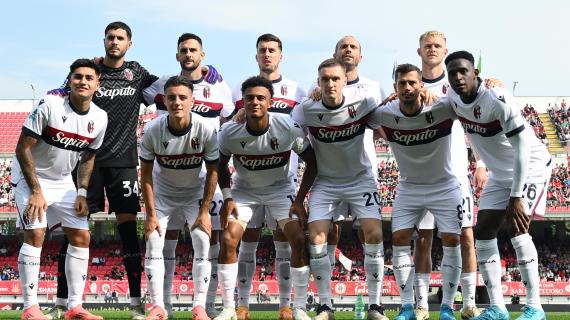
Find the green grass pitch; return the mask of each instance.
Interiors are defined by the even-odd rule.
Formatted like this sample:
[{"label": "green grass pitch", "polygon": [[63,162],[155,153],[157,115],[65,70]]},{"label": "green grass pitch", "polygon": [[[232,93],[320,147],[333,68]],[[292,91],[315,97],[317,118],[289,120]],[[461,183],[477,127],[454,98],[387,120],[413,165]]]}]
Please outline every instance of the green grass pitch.
[{"label": "green grass pitch", "polygon": [[[109,320],[129,319],[129,313],[126,311],[101,311],[95,313],[104,317],[104,319]],[[278,315],[277,311],[251,311],[251,320],[266,320],[277,319]],[[0,311],[0,319],[4,320],[15,319],[20,319],[21,311]],[[570,314],[564,313],[547,313],[547,318],[550,320],[557,320],[570,319]],[[353,312],[335,312],[336,319],[341,320],[348,320],[353,318]],[[191,312],[174,312],[174,319],[191,319]],[[439,313],[437,312],[430,312],[430,319],[438,319]],[[521,314],[516,312],[510,312],[511,319],[515,319]],[[391,319],[395,317],[398,313],[394,312],[387,312],[387,316]],[[460,314],[456,312],[456,319],[461,319]],[[314,317],[314,314],[310,315]]]}]

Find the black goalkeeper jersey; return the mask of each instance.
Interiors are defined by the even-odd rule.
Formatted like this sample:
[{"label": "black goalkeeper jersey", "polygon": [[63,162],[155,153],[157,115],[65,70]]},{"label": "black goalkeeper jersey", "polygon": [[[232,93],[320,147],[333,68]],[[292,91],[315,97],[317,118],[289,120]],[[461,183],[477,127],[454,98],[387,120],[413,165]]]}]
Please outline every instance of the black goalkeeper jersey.
[{"label": "black goalkeeper jersey", "polygon": [[137,149],[137,129],[140,104],[144,103],[143,90],[157,80],[156,76],[152,75],[136,61],[125,61],[121,68],[111,68],[101,64],[102,70],[99,90],[94,94],[93,102],[108,113],[108,124],[103,143],[97,152],[96,161],[96,167],[136,167],[138,162]]}]

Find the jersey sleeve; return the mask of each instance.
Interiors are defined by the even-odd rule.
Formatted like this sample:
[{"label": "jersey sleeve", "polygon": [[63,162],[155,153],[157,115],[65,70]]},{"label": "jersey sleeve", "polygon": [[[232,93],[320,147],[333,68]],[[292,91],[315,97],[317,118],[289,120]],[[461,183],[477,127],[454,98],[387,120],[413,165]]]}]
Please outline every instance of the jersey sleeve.
[{"label": "jersey sleeve", "polygon": [[105,112],[101,112],[102,114],[101,120],[102,122],[102,127],[98,134],[94,140],[89,146],[88,148],[92,151],[94,151],[98,150],[101,146],[103,142],[105,134],[108,124],[108,120],[107,113]]},{"label": "jersey sleeve", "polygon": [[299,124],[292,120],[290,120],[291,124],[290,125],[290,134],[293,141],[292,149],[295,153],[300,154],[304,152],[310,145],[310,143],[308,139],[305,135],[303,130]]},{"label": "jersey sleeve", "polygon": [[143,89],[149,87],[159,79],[157,76],[150,74],[144,67],[140,66],[140,67],[142,74],[142,82],[141,84]]},{"label": "jersey sleeve", "polygon": [[241,91],[241,86],[239,85],[237,86],[236,86],[232,92],[232,100],[235,106],[235,109],[239,109],[243,108],[244,103],[243,102]]},{"label": "jersey sleeve", "polygon": [[226,82],[221,82],[220,84],[221,90],[223,97],[223,105],[222,109],[221,114],[222,117],[227,118],[231,116],[234,112],[235,108],[234,103],[232,99],[232,92],[230,88]]},{"label": "jersey sleeve", "polygon": [[367,126],[373,129],[377,129],[378,128],[382,125],[381,121],[383,117],[383,109],[387,106],[383,106],[385,107],[377,108],[370,113],[369,114],[367,121]]},{"label": "jersey sleeve", "polygon": [[296,98],[295,98],[298,103],[298,105],[308,97],[307,93],[302,87],[298,86],[297,89],[296,94]]},{"label": "jersey sleeve", "polygon": [[154,120],[146,124],[142,137],[140,147],[140,160],[146,162],[150,162],[154,161],[155,157],[155,153],[152,140],[152,131],[151,126],[155,120]]},{"label": "jersey sleeve", "polygon": [[520,133],[525,129],[525,121],[512,95],[505,90],[497,90],[492,92],[497,96],[495,97],[494,110],[495,116],[499,121],[504,131],[507,138]]},{"label": "jersey sleeve", "polygon": [[305,103],[301,103],[300,105],[294,108],[293,109],[291,113],[291,117],[295,123],[296,122],[299,126],[303,127],[307,126],[306,125],[304,114]]},{"label": "jersey sleeve", "polygon": [[52,103],[52,99],[45,97],[40,100],[38,104],[27,117],[23,125],[22,132],[27,135],[35,138],[40,139],[43,131],[47,126],[49,118],[50,112],[50,104]]},{"label": "jersey sleeve", "polygon": [[223,124],[220,129],[217,136],[218,136],[218,144],[219,152],[223,155],[229,157],[233,154],[231,152],[229,149],[226,145],[226,139],[227,141],[226,134],[227,136],[228,125],[234,121],[230,121]]},{"label": "jersey sleeve", "polygon": [[216,130],[214,126],[208,123],[208,129],[205,135],[204,140],[204,158],[207,163],[211,163],[217,161],[219,157],[218,139]]}]

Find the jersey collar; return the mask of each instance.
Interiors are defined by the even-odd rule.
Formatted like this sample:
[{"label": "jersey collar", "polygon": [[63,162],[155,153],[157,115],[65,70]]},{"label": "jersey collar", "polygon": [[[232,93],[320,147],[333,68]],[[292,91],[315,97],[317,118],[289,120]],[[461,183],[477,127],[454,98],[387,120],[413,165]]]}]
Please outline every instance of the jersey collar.
[{"label": "jersey collar", "polygon": [[340,104],[335,106],[330,106],[324,103],[324,101],[321,101],[322,105],[326,108],[330,110],[335,110],[339,108],[344,105],[345,101],[345,97],[344,94],[342,100]]},{"label": "jersey collar", "polygon": [[271,83],[274,84],[278,83],[282,81],[282,75],[280,75],[279,78],[275,79],[276,80],[271,80]]},{"label": "jersey collar", "polygon": [[358,76],[355,80],[349,81],[348,80],[347,85],[351,85],[355,84],[359,82],[359,78]]},{"label": "jersey collar", "polygon": [[177,137],[186,135],[191,130],[192,126],[192,119],[191,117],[190,123],[188,127],[184,129],[179,131],[172,128],[168,125],[169,122],[168,121],[169,115],[167,115],[167,120],[166,118],[167,123],[167,128],[170,133],[175,136],[177,136]]},{"label": "jersey collar", "polygon": [[422,77],[422,81],[425,83],[429,83],[430,84],[435,83],[445,78],[446,75],[445,70],[441,75],[434,79],[429,79]]},{"label": "jersey collar", "polygon": [[[247,125],[247,121],[245,124],[245,127],[248,133],[252,135],[253,136],[261,136],[265,134],[269,130],[270,126],[270,121],[268,121],[268,126],[262,132],[254,131]],[[270,117],[269,113],[268,116],[269,117]]]},{"label": "jersey collar", "polygon": [[66,97],[68,103],[70,107],[76,114],[81,115],[85,115],[89,113],[90,107],[89,109],[85,111],[81,111],[73,105],[72,101],[71,100],[68,95],[68,97]]}]

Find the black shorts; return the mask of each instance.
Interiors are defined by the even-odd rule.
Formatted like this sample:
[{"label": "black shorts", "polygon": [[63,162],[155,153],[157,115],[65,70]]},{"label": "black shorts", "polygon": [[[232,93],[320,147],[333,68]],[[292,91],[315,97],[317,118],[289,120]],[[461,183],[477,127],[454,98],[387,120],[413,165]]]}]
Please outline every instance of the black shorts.
[{"label": "black shorts", "polygon": [[135,215],[140,211],[138,175],[136,167],[94,167],[93,172],[91,176],[87,194],[90,213],[101,212],[105,212],[105,194],[109,203],[109,213],[121,214],[126,213]]}]

